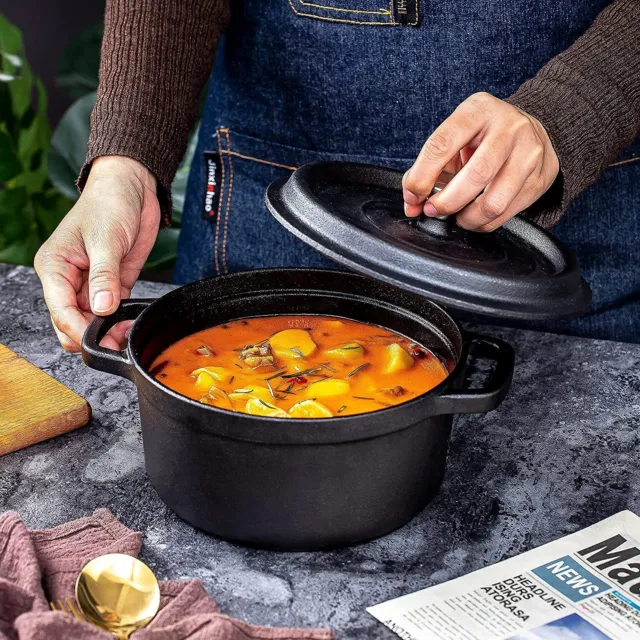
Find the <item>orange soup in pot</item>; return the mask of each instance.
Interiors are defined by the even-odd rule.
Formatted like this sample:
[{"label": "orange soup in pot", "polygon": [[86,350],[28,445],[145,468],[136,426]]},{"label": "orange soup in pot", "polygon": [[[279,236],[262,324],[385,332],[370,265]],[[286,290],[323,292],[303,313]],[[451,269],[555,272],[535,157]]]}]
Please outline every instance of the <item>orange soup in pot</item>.
[{"label": "orange soup in pot", "polygon": [[192,399],[224,409],[262,416],[285,418],[325,418],[365,413],[408,401],[430,390],[444,380],[448,374],[440,360],[426,348],[394,332],[374,325],[337,317],[293,315],[260,317],[233,321],[192,334],[169,346],[152,363],[149,373],[166,386]]}]

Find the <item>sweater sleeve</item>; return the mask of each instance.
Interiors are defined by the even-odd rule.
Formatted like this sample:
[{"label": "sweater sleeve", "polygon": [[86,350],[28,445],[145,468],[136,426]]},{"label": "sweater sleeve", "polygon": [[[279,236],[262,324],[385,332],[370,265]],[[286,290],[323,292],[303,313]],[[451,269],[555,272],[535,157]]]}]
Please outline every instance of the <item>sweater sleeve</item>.
[{"label": "sweater sleeve", "polygon": [[555,184],[528,212],[539,224],[549,227],[557,223],[565,209],[583,191],[596,180],[612,161],[640,135],[640,0],[616,0],[603,11],[588,30],[569,48],[554,58],[533,78],[524,83],[507,101],[540,121],[547,131],[559,159],[560,174]]},{"label": "sweater sleeve", "polygon": [[171,183],[186,148],[188,137],[197,117],[199,95],[209,75],[218,41],[230,19],[229,0],[107,0],[97,101],[91,117],[91,129],[86,160],[78,179],[78,189],[84,188],[93,159],[106,155],[124,155],[138,160],[156,175],[163,222],[168,225],[171,215]]}]

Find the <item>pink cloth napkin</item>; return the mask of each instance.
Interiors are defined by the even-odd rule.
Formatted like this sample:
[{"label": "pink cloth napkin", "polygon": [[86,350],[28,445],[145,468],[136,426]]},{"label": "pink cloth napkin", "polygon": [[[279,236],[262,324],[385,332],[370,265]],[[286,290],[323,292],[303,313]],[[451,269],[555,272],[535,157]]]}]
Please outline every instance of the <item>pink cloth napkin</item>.
[{"label": "pink cloth napkin", "polygon": [[[99,509],[92,515],[49,530],[28,530],[18,515],[10,511],[0,516],[0,640],[113,640],[113,636],[86,622],[79,621],[69,614],[49,611],[48,601],[73,597],[75,581],[84,564],[98,555],[109,553],[125,553],[136,557],[141,547],[141,534],[128,529],[106,509]],[[161,609],[149,626],[132,635],[132,640],[330,640],[333,636],[330,630],[285,629],[250,625],[222,614],[199,580],[161,583]]]}]

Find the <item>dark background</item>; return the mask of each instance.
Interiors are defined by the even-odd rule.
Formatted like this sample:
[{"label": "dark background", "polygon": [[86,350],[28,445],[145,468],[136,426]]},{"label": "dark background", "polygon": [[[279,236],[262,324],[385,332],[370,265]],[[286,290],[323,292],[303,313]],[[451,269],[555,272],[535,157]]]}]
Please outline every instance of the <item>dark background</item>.
[{"label": "dark background", "polygon": [[35,74],[41,77],[46,87],[49,98],[48,112],[51,125],[53,129],[61,116],[74,100],[56,88],[54,80],[58,62],[66,45],[81,31],[86,27],[102,21],[104,10],[104,0],[0,0],[0,11],[22,31],[28,60]]}]

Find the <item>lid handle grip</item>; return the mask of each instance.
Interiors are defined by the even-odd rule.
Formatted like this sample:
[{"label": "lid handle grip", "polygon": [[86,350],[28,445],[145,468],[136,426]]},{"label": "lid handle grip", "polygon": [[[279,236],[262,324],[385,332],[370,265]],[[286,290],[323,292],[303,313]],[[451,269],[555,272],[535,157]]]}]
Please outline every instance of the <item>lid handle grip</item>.
[{"label": "lid handle grip", "polygon": [[416,222],[416,226],[422,231],[431,235],[446,238],[450,238],[453,234],[453,228],[455,225],[455,216],[451,216],[431,217],[423,216]]},{"label": "lid handle grip", "polygon": [[[436,236],[444,238],[449,238],[452,236],[453,228],[455,225],[455,215],[444,215],[432,217],[421,215],[417,221],[416,226],[423,231],[433,236]],[[430,195],[433,195],[442,191],[442,187],[434,186]]]}]

